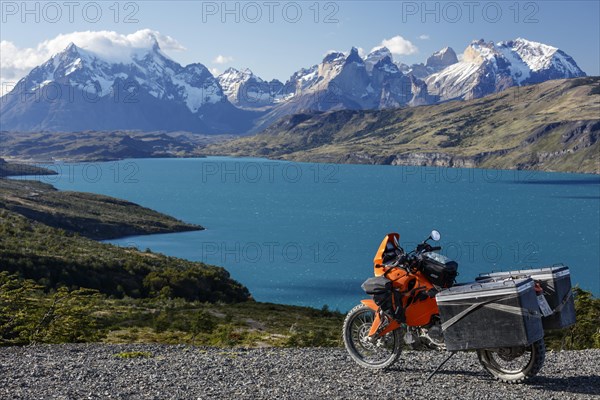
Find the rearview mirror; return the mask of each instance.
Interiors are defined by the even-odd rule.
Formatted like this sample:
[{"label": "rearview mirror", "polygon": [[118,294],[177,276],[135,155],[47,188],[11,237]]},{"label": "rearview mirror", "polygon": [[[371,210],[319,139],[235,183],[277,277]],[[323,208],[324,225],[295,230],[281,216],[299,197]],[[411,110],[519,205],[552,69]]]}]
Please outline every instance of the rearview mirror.
[{"label": "rearview mirror", "polygon": [[432,230],[431,235],[430,233],[430,238],[435,241],[439,241],[441,237],[440,233],[436,230]]}]

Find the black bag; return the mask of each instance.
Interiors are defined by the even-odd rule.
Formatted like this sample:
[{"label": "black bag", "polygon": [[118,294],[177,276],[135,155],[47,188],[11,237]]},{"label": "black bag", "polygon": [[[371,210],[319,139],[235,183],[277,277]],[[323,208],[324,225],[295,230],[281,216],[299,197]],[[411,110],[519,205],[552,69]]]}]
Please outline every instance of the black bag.
[{"label": "black bag", "polygon": [[456,276],[458,275],[458,264],[446,257],[440,254],[432,252],[428,252],[423,255],[423,272],[434,285],[444,288],[449,288],[454,284]]},{"label": "black bag", "polygon": [[384,276],[378,276],[367,279],[361,286],[366,293],[373,296],[374,302],[387,314],[402,322],[404,321],[403,308],[401,305],[401,300],[399,292],[393,288],[392,281]]},{"label": "black bag", "polygon": [[373,277],[368,279],[363,283],[361,287],[367,294],[372,295],[378,295],[392,291],[392,281],[382,275],[381,276]]}]

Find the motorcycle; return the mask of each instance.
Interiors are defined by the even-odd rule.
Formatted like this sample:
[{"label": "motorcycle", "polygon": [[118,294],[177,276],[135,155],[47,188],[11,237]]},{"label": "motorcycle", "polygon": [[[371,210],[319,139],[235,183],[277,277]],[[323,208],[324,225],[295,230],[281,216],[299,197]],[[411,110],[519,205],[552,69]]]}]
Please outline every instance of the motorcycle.
[{"label": "motorcycle", "polygon": [[[372,369],[384,369],[395,363],[400,356],[403,346],[413,349],[424,348],[445,351],[444,334],[436,297],[439,292],[454,286],[459,264],[436,252],[442,247],[430,245],[429,241],[439,242],[441,235],[434,229],[428,238],[418,244],[414,250],[407,252],[400,246],[398,233],[389,233],[381,243],[374,259],[374,277],[369,279],[363,285],[363,289],[373,297],[365,300],[348,312],[343,325],[343,342],[352,359],[361,366]],[[509,383],[521,382],[537,374],[542,367],[545,356],[544,338],[525,346],[477,349],[478,358],[484,369],[499,380]]]}]

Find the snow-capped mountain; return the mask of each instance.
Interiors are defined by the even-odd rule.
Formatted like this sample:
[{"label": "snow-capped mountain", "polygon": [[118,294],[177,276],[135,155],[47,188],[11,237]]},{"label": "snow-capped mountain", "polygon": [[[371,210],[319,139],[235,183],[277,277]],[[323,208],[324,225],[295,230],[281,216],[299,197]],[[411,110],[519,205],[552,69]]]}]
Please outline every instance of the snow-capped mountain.
[{"label": "snow-capped mountain", "polygon": [[383,46],[373,49],[364,59],[367,71],[371,72],[376,64],[380,61],[386,58],[393,60],[392,52],[386,47]]},{"label": "snow-capped mountain", "polygon": [[284,88],[283,83],[275,79],[268,82],[255,75],[250,69],[238,70],[234,68],[229,68],[216,78],[229,101],[236,106],[248,108],[257,108],[271,105],[285,97]]},{"label": "snow-capped mountain", "polygon": [[326,54],[321,63],[308,68],[301,69],[292,75],[284,86],[285,95],[273,108],[269,113],[258,121],[256,131],[260,130],[284,116],[296,113],[348,109],[352,110],[393,108],[408,105],[428,104],[434,101],[428,94],[425,83],[413,77],[403,74],[394,62],[388,49],[381,47],[375,49],[363,59],[356,48],[352,48],[349,53],[333,52]]},{"label": "snow-capped mountain", "polygon": [[445,68],[458,62],[457,56],[454,50],[450,47],[446,47],[431,55],[426,62],[426,67],[432,71],[436,72]]},{"label": "snow-capped mountain", "polygon": [[[230,104],[217,81],[204,65],[198,63],[182,66],[165,55],[156,42],[149,48],[135,49],[125,56],[110,59],[71,44],[64,50],[33,70],[17,84],[13,91],[4,97],[0,105],[2,128],[16,130],[72,130],[95,129],[185,130],[204,133],[239,132],[245,130],[248,120],[244,123],[243,112]],[[232,124],[232,117],[236,117],[236,123]]]},{"label": "snow-capped mountain", "polygon": [[357,48],[352,48],[349,53],[333,52],[327,54],[320,64],[306,69],[301,69],[293,75],[286,84],[286,88],[293,88],[293,93],[289,94],[288,102],[299,103],[306,109],[312,109],[322,111],[339,108],[358,109],[372,109],[394,107],[408,104],[413,101],[412,83],[411,78],[402,73],[398,67],[393,61],[390,51],[383,46],[366,55],[364,59],[359,56]]},{"label": "snow-capped mountain", "polygon": [[3,130],[38,130],[61,131],[133,129],[147,131],[163,130],[170,131],[180,130],[202,133],[242,133],[255,132],[284,116],[296,113],[348,109],[379,109],[430,104],[445,100],[478,98],[513,86],[537,83],[551,79],[571,78],[586,75],[570,56],[555,47],[518,38],[511,41],[494,43],[481,40],[472,42],[466,49],[460,62],[452,48],[447,47],[431,55],[424,64],[405,65],[394,61],[391,52],[386,47],[378,47],[362,58],[354,47],[348,53],[329,52],[319,64],[297,70],[284,84],[278,80],[265,81],[248,70],[229,69],[216,78],[200,63],[182,66],[164,54],[155,39],[148,47],[128,49],[112,55],[101,54],[72,44],[33,70],[19,82],[12,91],[0,99],[0,123]]},{"label": "snow-capped mountain", "polygon": [[464,51],[462,61],[453,64],[427,77],[426,80],[429,92],[443,100],[456,99],[470,99],[501,91],[509,87],[537,83],[552,79],[560,79],[577,77],[585,75],[572,58],[558,48],[520,38],[512,41],[494,43],[481,40],[472,42]]},{"label": "snow-capped mountain", "polygon": [[445,47],[428,57],[425,64],[422,63],[410,65],[410,66],[402,63],[398,63],[399,69],[404,73],[420,79],[423,79],[430,75],[440,71],[445,68],[458,62],[457,56],[454,50],[450,47]]}]

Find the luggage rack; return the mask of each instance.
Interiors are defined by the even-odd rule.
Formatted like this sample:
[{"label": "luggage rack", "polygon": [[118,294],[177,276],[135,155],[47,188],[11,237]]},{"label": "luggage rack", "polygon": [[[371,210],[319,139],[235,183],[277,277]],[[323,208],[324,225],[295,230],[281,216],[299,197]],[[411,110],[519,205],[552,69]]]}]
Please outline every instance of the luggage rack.
[{"label": "luggage rack", "polygon": [[569,267],[561,263],[556,263],[551,266],[547,266],[530,269],[522,269],[516,270],[485,273],[480,273],[476,280],[480,282],[490,282],[494,281],[499,282],[515,281],[521,278],[529,277],[535,281],[539,286],[543,293],[543,297],[550,312],[542,318],[542,321],[544,330],[557,329],[562,329],[574,324],[576,320],[573,293],[571,285],[570,272]]},{"label": "luggage rack", "polygon": [[486,273],[479,273],[477,278],[475,278],[476,280],[489,274],[504,274],[502,273],[510,274],[511,279],[515,279],[515,276],[519,276],[520,274],[524,274],[533,271],[551,268],[558,268],[569,267],[562,263],[556,263],[551,265],[540,267],[525,266],[519,269],[515,270],[492,270]]}]

